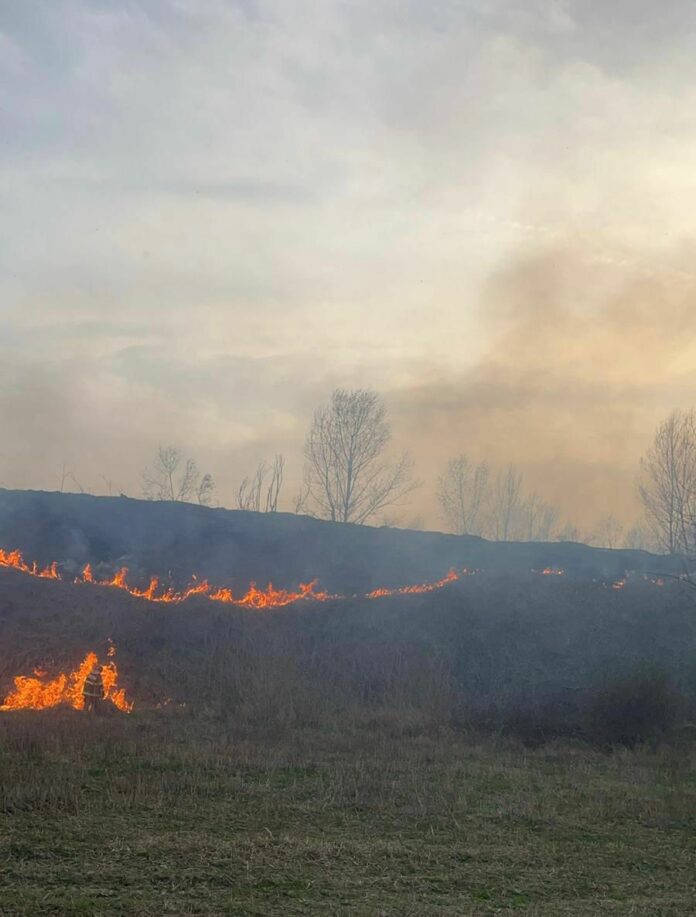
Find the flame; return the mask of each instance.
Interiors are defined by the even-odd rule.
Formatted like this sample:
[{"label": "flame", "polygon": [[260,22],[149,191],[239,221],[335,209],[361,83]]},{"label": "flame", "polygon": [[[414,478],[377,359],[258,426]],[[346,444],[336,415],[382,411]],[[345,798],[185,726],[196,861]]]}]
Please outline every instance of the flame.
[{"label": "flame", "polygon": [[[206,580],[199,580],[195,577],[182,591],[162,584],[158,576],[152,576],[145,589],[128,584],[128,568],[122,567],[109,578],[99,579],[95,575],[91,565],[87,564],[80,575],[74,579],[74,583],[122,590],[133,596],[153,603],[174,604],[181,603],[194,596],[202,596],[211,601],[257,610],[284,607],[299,601],[311,601],[322,602],[346,599],[344,595],[332,594],[318,588],[317,579],[299,585],[295,590],[277,589],[270,583],[264,589],[251,582],[245,593],[235,594],[229,586],[214,587]],[[460,571],[451,569],[443,579],[408,586],[376,588],[362,597],[368,599],[377,599],[382,597],[430,593],[439,590],[465,576],[471,576],[480,571],[465,568]],[[0,567],[11,568],[32,576],[57,580],[64,580],[55,561],[46,567],[26,562],[19,550],[4,550],[0,548]],[[562,576],[567,571],[558,567],[546,567],[531,573],[546,576]],[[622,589],[626,582],[625,578],[612,584],[613,589]],[[664,585],[664,579],[649,579],[654,585]]]},{"label": "flame", "polygon": [[[39,710],[66,704],[77,710],[82,710],[84,706],[83,690],[86,679],[92,669],[98,662],[97,653],[89,652],[77,668],[69,673],[62,673],[48,680],[45,671],[36,668],[33,676],[15,676],[14,681],[14,689],[6,698],[4,704],[0,706],[0,711],[27,709]],[[101,668],[105,699],[123,712],[130,713],[134,704],[127,699],[124,688],[117,688],[118,672],[114,659],[115,647],[110,645],[107,655],[109,661]]]},{"label": "flame", "polygon": [[0,566],[10,567],[39,578],[58,579],[62,579],[57,569],[57,561],[44,568],[40,568],[35,560],[31,565],[25,562],[20,550],[6,551],[0,548]]},{"label": "flame", "polygon": [[470,571],[465,568],[460,574],[452,568],[446,576],[436,582],[419,584],[408,586],[393,588],[379,588],[367,593],[365,597],[369,599],[373,599],[387,596],[417,594],[422,594],[432,592],[440,589],[452,582],[459,580],[461,576],[473,575],[474,571]]}]

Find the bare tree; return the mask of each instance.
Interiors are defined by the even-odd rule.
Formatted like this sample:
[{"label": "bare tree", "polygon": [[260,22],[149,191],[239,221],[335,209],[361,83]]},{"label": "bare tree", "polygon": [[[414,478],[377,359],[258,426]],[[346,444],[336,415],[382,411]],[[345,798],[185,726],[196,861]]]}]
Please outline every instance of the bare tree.
[{"label": "bare tree", "polygon": [[562,542],[587,543],[588,539],[577,526],[572,523],[567,523],[564,527],[556,531],[554,536],[554,540]]},{"label": "bare tree", "polygon": [[305,465],[302,507],[309,514],[335,521],[363,524],[389,506],[395,505],[419,485],[412,479],[412,463],[405,452],[395,463],[390,463],[382,457],[390,438],[390,430],[386,417],[386,411],[379,394],[368,390],[338,390],[334,391],[329,402],[316,410],[305,444]]},{"label": "bare tree", "polygon": [[523,474],[513,466],[509,466],[506,470],[497,474],[490,489],[489,530],[494,539],[504,541],[508,540],[523,541],[549,541],[555,537],[558,518],[558,509],[544,500],[535,492],[525,492]]},{"label": "bare tree", "polygon": [[675,411],[658,427],[652,444],[641,462],[642,475],[639,484],[639,493],[648,519],[661,549],[670,553],[693,553],[695,548],[694,525],[696,518],[696,416],[693,410],[687,412]]},{"label": "bare tree", "polygon": [[108,495],[111,496],[113,495],[113,481],[102,474],[98,476],[103,480],[106,487],[108,491]]},{"label": "bare tree", "polygon": [[448,462],[444,473],[439,477],[437,495],[441,508],[443,517],[453,532],[460,534],[485,535],[487,520],[485,517],[490,499],[489,484],[490,469],[486,462],[473,465],[468,458],[462,454]]},{"label": "bare tree", "polygon": [[623,525],[616,518],[613,514],[609,514],[598,521],[596,532],[592,540],[597,546],[613,549],[619,547],[621,543],[623,532]]},{"label": "bare tree", "polygon": [[91,491],[86,490],[78,480],[73,471],[69,469],[65,463],[62,466],[61,473],[60,492],[62,493],[66,491],[66,486],[69,481],[72,481],[73,485],[76,487],[78,492],[82,494],[88,493]]},{"label": "bare tree", "polygon": [[183,502],[198,502],[203,505],[210,505],[215,486],[211,474],[201,475],[194,460],[185,457],[179,449],[173,446],[160,447],[152,464],[142,474],[144,496],[149,500]]},{"label": "bare tree", "polygon": [[237,507],[242,510],[260,512],[261,508],[261,494],[264,482],[267,472],[267,466],[265,462],[260,462],[257,467],[255,474],[251,477],[245,477],[240,484],[237,495]]},{"label": "bare tree", "polygon": [[497,540],[509,540],[514,538],[516,523],[519,514],[522,497],[522,474],[511,465],[505,472],[500,472],[496,477],[493,493],[492,520],[492,527],[493,537]]},{"label": "bare tree", "polygon": [[510,539],[528,541],[549,541],[553,536],[558,514],[556,508],[542,500],[534,491],[518,502],[511,523]]},{"label": "bare tree", "polygon": [[279,498],[282,488],[284,477],[285,460],[283,454],[277,454],[271,467],[270,478],[266,493],[265,512],[277,512]]},{"label": "bare tree", "polygon": [[237,505],[238,509],[260,512],[277,512],[279,498],[283,483],[285,462],[283,454],[277,454],[271,466],[264,461],[259,463],[253,476],[244,478],[240,485],[237,495]]},{"label": "bare tree", "polygon": [[655,541],[654,533],[645,525],[640,523],[636,523],[624,533],[622,541],[622,547],[630,549],[657,552],[659,548]]}]

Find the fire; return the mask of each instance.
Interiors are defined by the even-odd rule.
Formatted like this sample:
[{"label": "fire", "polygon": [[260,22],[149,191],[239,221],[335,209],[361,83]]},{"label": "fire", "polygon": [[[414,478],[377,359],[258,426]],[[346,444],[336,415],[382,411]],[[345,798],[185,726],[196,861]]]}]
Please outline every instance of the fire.
[{"label": "fire", "polygon": [[[128,568],[122,567],[111,578],[100,579],[95,576],[91,566],[87,564],[80,575],[73,582],[123,590],[131,595],[151,602],[171,604],[180,603],[193,596],[205,596],[211,601],[258,609],[281,607],[303,600],[323,601],[339,598],[317,588],[317,580],[300,584],[296,590],[277,589],[270,583],[264,590],[252,582],[245,593],[236,594],[228,587],[213,587],[208,581],[195,579],[182,590],[161,586],[159,577],[152,576],[146,588],[139,588],[128,583]],[[63,580],[56,561],[46,568],[26,562],[19,550],[8,551],[0,549],[0,567],[8,567],[33,576]]]},{"label": "fire", "polygon": [[417,594],[422,594],[432,592],[440,589],[447,585],[460,579],[461,576],[473,575],[473,571],[470,571],[465,568],[460,574],[452,568],[446,576],[436,582],[419,584],[408,586],[393,588],[379,588],[367,593],[365,597],[369,599],[373,599],[387,596]]},{"label": "fire", "polygon": [[[124,567],[108,578],[102,579],[96,577],[91,565],[87,564],[80,575],[73,579],[74,583],[122,590],[135,597],[155,603],[172,604],[181,603],[194,596],[202,596],[211,601],[257,610],[284,607],[299,601],[327,602],[345,599],[344,595],[330,593],[318,588],[317,579],[301,584],[295,590],[277,589],[270,583],[263,589],[252,582],[245,592],[235,594],[230,587],[215,587],[206,580],[193,579],[184,589],[178,590],[170,586],[163,585],[158,576],[152,576],[147,586],[143,588],[130,585],[128,581],[128,569]],[[466,576],[470,576],[481,571],[465,569],[458,571],[451,569],[445,577],[436,581],[401,587],[384,587],[375,589],[363,596],[366,600],[392,596],[432,593]],[[0,567],[11,568],[32,576],[57,580],[64,580],[55,561],[46,567],[26,562],[19,550],[0,550]],[[546,567],[531,573],[546,576],[564,576],[566,571],[559,567]],[[626,577],[611,584],[613,589],[622,589],[626,582]],[[664,579],[649,579],[654,585],[664,585]]]},{"label": "fire", "polygon": [[[4,704],[0,706],[0,711],[10,711],[24,709],[40,710],[66,704],[77,710],[82,710],[84,706],[83,688],[88,675],[98,661],[97,653],[89,652],[77,668],[69,673],[61,673],[49,680],[44,670],[35,669],[33,676],[15,676],[14,681],[14,689],[6,698]],[[115,648],[111,645],[107,654],[108,662],[101,668],[105,699],[123,712],[130,713],[134,704],[127,699],[124,688],[117,688],[118,678],[118,670],[114,660]]]},{"label": "fire", "polygon": [[35,560],[31,565],[25,562],[20,550],[6,551],[0,548],[0,566],[11,567],[20,571],[39,578],[56,579],[62,579],[57,569],[57,561],[44,568],[40,568]]}]

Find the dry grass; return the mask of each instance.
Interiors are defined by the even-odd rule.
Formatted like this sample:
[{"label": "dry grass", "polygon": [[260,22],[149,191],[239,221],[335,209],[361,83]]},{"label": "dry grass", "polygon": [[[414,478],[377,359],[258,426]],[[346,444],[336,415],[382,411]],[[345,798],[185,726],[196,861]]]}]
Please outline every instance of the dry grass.
[{"label": "dry grass", "polygon": [[539,751],[424,726],[425,719],[374,715],[374,723],[356,727],[265,731],[233,728],[217,719],[193,718],[184,712],[90,721],[79,714],[53,712],[4,716],[0,722],[0,914],[5,915],[360,915],[478,915],[523,913],[547,917],[590,915],[683,915],[696,912],[693,872],[696,819],[696,760],[691,752],[670,749],[625,751],[607,755],[580,746],[548,745]]}]

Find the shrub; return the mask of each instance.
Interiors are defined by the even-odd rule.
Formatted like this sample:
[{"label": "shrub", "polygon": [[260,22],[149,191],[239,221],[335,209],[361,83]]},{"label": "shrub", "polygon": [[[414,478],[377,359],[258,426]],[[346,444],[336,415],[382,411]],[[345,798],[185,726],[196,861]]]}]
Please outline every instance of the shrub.
[{"label": "shrub", "polygon": [[655,670],[639,670],[631,675],[608,682],[598,690],[589,705],[587,716],[587,734],[589,739],[604,746],[621,745],[631,748],[646,742],[655,743],[669,731],[676,719],[678,708],[678,698],[670,686],[665,673]]}]

